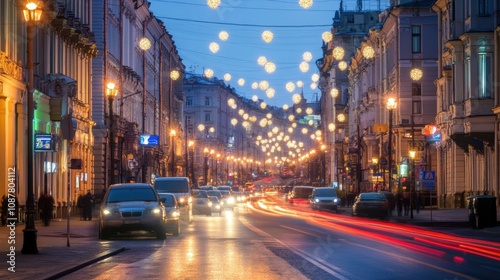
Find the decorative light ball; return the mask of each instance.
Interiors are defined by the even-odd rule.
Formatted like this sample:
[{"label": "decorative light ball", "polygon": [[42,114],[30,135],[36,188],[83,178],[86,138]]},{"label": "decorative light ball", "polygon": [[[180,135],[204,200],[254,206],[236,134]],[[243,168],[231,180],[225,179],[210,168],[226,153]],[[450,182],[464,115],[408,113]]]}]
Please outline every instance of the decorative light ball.
[{"label": "decorative light ball", "polygon": [[322,135],[322,131],[321,130],[317,130],[315,133],[315,134],[317,137],[321,137]]},{"label": "decorative light ball", "polygon": [[267,119],[271,119],[272,118],[272,114],[271,113],[267,113],[266,116]]},{"label": "decorative light ball", "polygon": [[259,83],[259,87],[261,90],[265,90],[269,87],[269,83],[265,80],[264,80]]},{"label": "decorative light ball", "polygon": [[256,82],[253,82],[251,85],[252,90],[253,89],[257,89],[259,86],[260,85]]},{"label": "decorative light ball", "polygon": [[326,31],[322,33],[322,38],[325,43],[326,43],[330,42],[333,38],[333,36],[331,32],[330,31]]},{"label": "decorative light ball", "polygon": [[238,85],[240,86],[244,86],[245,82],[246,81],[242,78],[238,79]]},{"label": "decorative light ball", "polygon": [[337,115],[337,120],[340,122],[345,122],[346,118],[346,116],[342,113],[341,113]]},{"label": "decorative light ball", "polygon": [[313,91],[314,90],[317,88],[317,83],[311,83],[310,87]]},{"label": "decorative light ball", "polygon": [[308,62],[312,60],[312,53],[308,51],[307,51],[303,53],[302,57],[304,61]]},{"label": "decorative light ball", "polygon": [[347,64],[345,61],[340,61],[338,64],[338,68],[342,71],[346,70],[348,65]]},{"label": "decorative light ball", "polygon": [[305,85],[304,84],[303,82],[299,80],[299,81],[296,82],[296,86],[300,88],[301,88]]},{"label": "decorative light ball", "polygon": [[248,121],[243,121],[242,124],[243,127],[246,128],[251,125],[250,124]]},{"label": "decorative light ball", "polygon": [[268,126],[272,125],[273,123],[274,122],[270,119],[268,119],[267,122]]},{"label": "decorative light ball", "polygon": [[306,128],[302,128],[301,131],[303,134],[307,134],[308,133],[308,129]]},{"label": "decorative light ball", "polygon": [[237,104],[235,104],[231,106],[232,109],[236,109],[237,108]]},{"label": "decorative light ball", "polygon": [[233,106],[234,105],[236,101],[232,98],[230,98],[230,100],[229,98],[227,102],[229,106]]},{"label": "decorative light ball", "polygon": [[302,98],[300,94],[295,94],[292,96],[292,100],[294,104],[296,104],[300,103],[300,102]]},{"label": "decorative light ball", "polygon": [[264,42],[269,43],[273,40],[274,35],[271,31],[267,30],[265,30],[262,34],[261,36],[264,41]]},{"label": "decorative light ball", "polygon": [[336,128],[334,123],[329,123],[328,125],[328,129],[330,132],[334,132],[335,131],[335,127]]},{"label": "decorative light ball", "polygon": [[308,121],[308,125],[310,126],[314,125],[314,119],[313,121],[312,119]]},{"label": "decorative light ball", "polygon": [[209,50],[213,53],[217,53],[219,51],[219,47],[218,43],[214,42],[211,42],[209,45]]},{"label": "decorative light ball", "polygon": [[213,77],[214,73],[214,71],[212,69],[208,68],[204,70],[204,76],[209,79]]},{"label": "decorative light ball", "polygon": [[309,106],[306,110],[306,114],[310,115],[313,114],[313,109],[310,107]]},{"label": "decorative light ball", "polygon": [[331,87],[330,94],[332,98],[336,98],[339,94],[339,90],[335,87],[333,87],[332,89]]},{"label": "decorative light ball", "polygon": [[255,116],[251,116],[249,120],[252,122],[256,122],[257,121],[257,117]]},{"label": "decorative light ball", "polygon": [[288,120],[291,122],[295,120],[295,116],[292,114],[288,116]]},{"label": "decorative light ball", "polygon": [[374,48],[368,45],[367,45],[362,48],[362,54],[364,58],[369,59],[373,58],[375,53]]},{"label": "decorative light ball", "polygon": [[231,119],[231,124],[234,126],[236,126],[238,122],[239,121],[235,118]]},{"label": "decorative light ball", "polygon": [[285,86],[286,90],[291,93],[292,92],[295,90],[295,84],[292,82],[287,82]]},{"label": "decorative light ball", "polygon": [[264,56],[259,56],[257,60],[258,65],[263,66],[267,63],[267,58]]},{"label": "decorative light ball", "polygon": [[264,118],[260,120],[259,124],[261,127],[265,127],[267,124],[267,119]]},{"label": "decorative light ball", "polygon": [[201,132],[205,130],[205,125],[203,124],[199,124],[198,127],[197,127],[200,132]]},{"label": "decorative light ball", "polygon": [[309,69],[309,64],[305,61],[304,61],[299,64],[299,68],[301,72],[306,73]]},{"label": "decorative light ball", "polygon": [[273,98],[275,95],[275,91],[274,89],[270,87],[270,89],[269,87],[266,91],[266,96],[269,98]]},{"label": "decorative light ball", "polygon": [[211,9],[215,9],[221,4],[221,0],[207,0],[207,4]]},{"label": "decorative light ball", "polygon": [[297,123],[292,123],[292,127],[295,128],[297,127]]},{"label": "decorative light ball", "polygon": [[172,70],[170,73],[170,78],[175,81],[176,80],[180,77],[180,72],[177,70]]},{"label": "decorative light ball", "polygon": [[300,114],[302,113],[302,108],[297,108],[296,111],[299,115]]},{"label": "decorative light ball", "polygon": [[316,135],[312,134],[311,133],[310,137],[313,141],[314,140],[316,139]]},{"label": "decorative light ball", "polygon": [[248,120],[249,118],[249,117],[248,113],[244,113],[246,114],[242,114],[244,115],[242,116],[244,120]]},{"label": "decorative light ball", "polygon": [[343,48],[339,46],[337,46],[332,50],[332,54],[335,59],[340,61],[341,60],[344,58],[345,52]]},{"label": "decorative light ball", "polygon": [[148,38],[144,37],[140,39],[139,44],[140,49],[144,51],[147,50],[149,50],[151,47],[151,42]]},{"label": "decorative light ball", "polygon": [[313,3],[313,0],[299,0],[299,4],[302,8],[307,9],[311,7]]},{"label": "decorative light ball", "polygon": [[226,41],[229,37],[229,33],[225,31],[220,31],[218,36],[221,41]]},{"label": "decorative light ball", "polygon": [[258,96],[257,95],[253,95],[252,97],[252,101],[255,102],[259,101],[258,100]]},{"label": "decorative light ball", "polygon": [[212,127],[209,129],[209,133],[213,133],[211,134],[215,133],[215,129],[216,128]]},{"label": "decorative light ball", "polygon": [[279,128],[278,127],[274,127],[272,130],[273,133],[276,134],[279,132]]},{"label": "decorative light ball", "polygon": [[230,74],[229,73],[225,73],[223,77],[226,82],[229,82],[231,79],[232,78]]},{"label": "decorative light ball", "polygon": [[285,104],[282,106],[283,110],[285,110],[285,111],[289,109],[289,105]]},{"label": "decorative light ball", "polygon": [[410,76],[413,81],[418,81],[422,78],[423,74],[423,71],[421,69],[417,68],[412,68],[410,72]]},{"label": "decorative light ball", "polygon": [[260,104],[260,108],[263,109],[264,109],[268,106],[267,105],[265,102],[261,102]]},{"label": "decorative light ball", "polygon": [[272,73],[276,70],[276,65],[272,62],[267,62],[264,66],[264,68],[266,72],[271,74]]},{"label": "decorative light ball", "polygon": [[319,80],[319,74],[315,73],[311,75],[311,80],[314,82],[318,82]]}]

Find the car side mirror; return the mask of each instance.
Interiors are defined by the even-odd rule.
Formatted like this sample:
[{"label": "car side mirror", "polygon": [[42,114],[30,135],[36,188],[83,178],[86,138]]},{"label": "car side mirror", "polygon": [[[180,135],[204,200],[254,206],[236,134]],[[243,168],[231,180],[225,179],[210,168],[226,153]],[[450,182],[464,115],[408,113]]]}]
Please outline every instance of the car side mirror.
[{"label": "car side mirror", "polygon": [[161,200],[160,201],[163,203],[167,202],[166,201],[166,198],[164,197],[159,199]]}]

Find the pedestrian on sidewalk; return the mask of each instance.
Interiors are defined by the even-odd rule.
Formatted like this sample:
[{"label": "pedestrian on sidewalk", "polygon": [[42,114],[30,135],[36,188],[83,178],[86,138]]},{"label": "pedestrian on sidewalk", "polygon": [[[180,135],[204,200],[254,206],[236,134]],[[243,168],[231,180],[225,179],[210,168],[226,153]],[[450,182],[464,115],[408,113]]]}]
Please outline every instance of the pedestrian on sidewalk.
[{"label": "pedestrian on sidewalk", "polygon": [[53,212],[55,204],[54,198],[46,192],[45,194],[41,196],[38,202],[38,206],[41,211],[41,218],[43,221],[45,226],[49,226],[53,215]]},{"label": "pedestrian on sidewalk", "polygon": [[402,216],[403,208],[403,197],[401,191],[398,191],[396,196],[396,200],[397,210],[398,216]]},{"label": "pedestrian on sidewalk", "polygon": [[422,198],[420,190],[419,189],[416,193],[415,200],[416,211],[418,214],[421,207]]},{"label": "pedestrian on sidewalk", "polygon": [[84,214],[83,210],[84,206],[84,197],[83,193],[80,193],[77,200],[77,205],[79,212],[80,216],[80,220],[83,220],[84,218]]},{"label": "pedestrian on sidewalk", "polygon": [[94,204],[94,199],[90,191],[89,190],[85,196],[84,195],[83,202],[83,216],[84,220],[92,220],[92,211]]},{"label": "pedestrian on sidewalk", "polygon": [[409,216],[410,202],[410,192],[406,191],[404,191],[403,194],[403,200],[404,216]]}]

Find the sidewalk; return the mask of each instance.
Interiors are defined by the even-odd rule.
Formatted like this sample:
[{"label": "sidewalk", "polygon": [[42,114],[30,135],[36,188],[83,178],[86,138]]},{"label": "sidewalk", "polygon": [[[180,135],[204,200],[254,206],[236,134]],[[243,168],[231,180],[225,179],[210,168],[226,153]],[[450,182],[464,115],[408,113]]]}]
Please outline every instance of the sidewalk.
[{"label": "sidewalk", "polygon": [[[111,254],[115,254],[124,249],[110,242],[98,242],[98,220],[86,221],[82,221],[78,218],[72,218],[70,221],[70,231],[69,246],[68,248],[67,229],[67,220],[52,220],[50,226],[44,226],[39,219],[36,221],[38,254],[22,254],[21,251],[23,247],[23,234],[24,224],[18,224],[15,228],[15,233],[10,231],[9,227],[3,226],[0,227],[0,273],[0,279],[46,279],[64,271],[69,270],[88,265]],[[8,270],[11,266],[8,262],[11,257],[7,255],[10,251],[10,246],[15,246],[15,273]],[[8,244],[9,236],[14,236],[15,244]]]}]

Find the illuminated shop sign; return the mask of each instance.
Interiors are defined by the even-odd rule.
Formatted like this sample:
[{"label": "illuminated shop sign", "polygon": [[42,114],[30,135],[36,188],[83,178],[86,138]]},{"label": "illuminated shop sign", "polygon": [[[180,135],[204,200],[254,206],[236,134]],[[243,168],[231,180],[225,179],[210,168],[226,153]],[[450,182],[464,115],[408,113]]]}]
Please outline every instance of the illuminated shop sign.
[{"label": "illuminated shop sign", "polygon": [[154,135],[144,134],[140,136],[139,140],[139,144],[143,146],[158,146],[159,142],[159,137],[158,135]]}]

